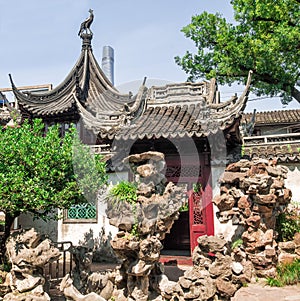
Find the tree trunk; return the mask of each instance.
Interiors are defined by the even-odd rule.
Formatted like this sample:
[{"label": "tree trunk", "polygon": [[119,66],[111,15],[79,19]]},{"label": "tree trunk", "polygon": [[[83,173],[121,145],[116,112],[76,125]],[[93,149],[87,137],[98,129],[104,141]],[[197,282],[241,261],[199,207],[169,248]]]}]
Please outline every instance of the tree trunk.
[{"label": "tree trunk", "polygon": [[5,224],[4,233],[3,235],[0,239],[0,264],[4,264],[6,261],[6,242],[10,235],[11,227],[14,221],[15,217],[15,216],[8,214],[10,213],[5,213]]},{"label": "tree trunk", "polygon": [[295,87],[293,87],[292,90],[291,95],[292,93],[292,97],[298,101],[300,104],[300,91]]}]

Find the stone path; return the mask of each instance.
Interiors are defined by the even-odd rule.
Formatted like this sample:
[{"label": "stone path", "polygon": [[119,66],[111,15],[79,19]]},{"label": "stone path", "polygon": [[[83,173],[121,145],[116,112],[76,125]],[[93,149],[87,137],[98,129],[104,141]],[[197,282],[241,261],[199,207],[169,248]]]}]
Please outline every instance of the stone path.
[{"label": "stone path", "polygon": [[265,286],[262,284],[250,284],[246,287],[243,287],[239,290],[238,290],[233,298],[231,298],[231,301],[300,301],[300,285],[289,286],[283,287],[273,287]]},{"label": "stone path", "polygon": [[[259,283],[250,284],[246,287],[243,287],[239,290],[238,290],[233,298],[231,298],[231,301],[300,301],[300,284],[292,286],[280,287],[282,288],[275,287],[271,287],[264,285],[264,281]],[[186,266],[180,266],[165,266],[165,272],[168,276],[170,280],[177,281],[179,277],[183,275],[184,271],[190,267]],[[116,266],[112,264],[94,264],[92,270],[99,270],[112,269]],[[62,295],[58,290],[52,290],[51,299],[53,301],[63,301],[66,299]]]}]

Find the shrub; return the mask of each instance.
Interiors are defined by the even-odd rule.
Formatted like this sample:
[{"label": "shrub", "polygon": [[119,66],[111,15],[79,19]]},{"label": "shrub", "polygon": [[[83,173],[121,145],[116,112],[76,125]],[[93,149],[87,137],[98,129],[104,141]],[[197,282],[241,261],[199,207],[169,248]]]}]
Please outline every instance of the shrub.
[{"label": "shrub", "polygon": [[300,259],[296,259],[291,263],[281,264],[277,266],[277,277],[275,278],[270,278],[272,277],[267,278],[267,284],[271,286],[278,286],[278,287],[286,285],[291,285],[296,284],[300,282]]},{"label": "shrub", "polygon": [[240,238],[238,239],[233,242],[232,241],[231,248],[232,249],[234,249],[241,246],[242,244],[243,246],[243,240]]},{"label": "shrub", "polygon": [[118,202],[121,201],[126,201],[132,204],[137,202],[137,187],[135,183],[133,183],[126,181],[122,181],[120,182],[114,186],[113,186],[109,192],[109,197]]},{"label": "shrub", "polygon": [[277,218],[276,225],[276,230],[278,234],[277,241],[286,241],[293,240],[295,233],[300,232],[300,222],[299,205],[295,203],[293,204],[292,202],[291,207],[290,207],[284,212],[280,214]]}]

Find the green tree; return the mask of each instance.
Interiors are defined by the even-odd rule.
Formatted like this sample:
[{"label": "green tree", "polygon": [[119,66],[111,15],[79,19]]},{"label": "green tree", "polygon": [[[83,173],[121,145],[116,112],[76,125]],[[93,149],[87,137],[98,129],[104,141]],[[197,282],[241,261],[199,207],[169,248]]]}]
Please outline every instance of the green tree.
[{"label": "green tree", "polygon": [[300,92],[297,86],[297,80],[299,86],[300,64],[300,0],[231,0],[234,11],[235,24],[228,23],[220,13],[212,14],[206,12],[192,17],[191,23],[183,28],[182,32],[196,44],[197,53],[186,52],[183,57],[175,56],[175,61],[188,74],[191,81],[203,77],[208,79],[216,77],[221,84],[244,83],[250,69],[254,72],[252,81],[253,91],[258,95],[281,96],[282,102],[287,103],[294,98],[300,103]]},{"label": "green tree", "polygon": [[[35,119],[32,124],[25,122],[22,126],[13,128],[0,128],[0,147],[1,151],[0,164],[0,211],[5,212],[5,230],[0,242],[0,263],[5,261],[5,245],[6,241],[9,236],[11,227],[14,219],[22,213],[32,213],[35,217],[45,219],[54,217],[52,214],[54,209],[66,209],[75,204],[86,202],[86,194],[95,197],[96,191],[106,182],[105,163],[98,161],[94,164],[95,168],[90,173],[90,169],[91,162],[94,163],[94,157],[89,155],[89,150],[78,141],[76,130],[73,128],[61,139],[58,125],[50,127],[45,134],[44,125],[41,120]],[[83,176],[75,174],[73,166],[75,156],[76,167],[79,163],[78,154],[82,155],[81,169],[86,171]],[[86,178],[90,178],[88,187]],[[77,151],[73,152],[74,144]]]}]

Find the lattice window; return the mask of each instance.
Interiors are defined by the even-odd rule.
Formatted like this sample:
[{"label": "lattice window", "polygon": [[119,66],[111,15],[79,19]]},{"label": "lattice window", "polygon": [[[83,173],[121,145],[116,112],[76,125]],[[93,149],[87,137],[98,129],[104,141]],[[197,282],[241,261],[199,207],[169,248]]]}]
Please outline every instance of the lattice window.
[{"label": "lattice window", "polygon": [[74,220],[78,222],[82,220],[84,222],[96,220],[97,216],[97,209],[96,205],[88,203],[84,203],[86,204],[79,204],[71,206],[66,212],[65,220],[74,221]]},{"label": "lattice window", "polygon": [[165,174],[167,178],[176,178],[180,177],[180,175],[181,167],[179,166],[168,166],[166,172],[166,174]]},{"label": "lattice window", "polygon": [[193,224],[204,224],[203,212],[202,195],[201,193],[195,193],[194,191],[193,196],[193,220],[194,218]]},{"label": "lattice window", "polygon": [[187,165],[185,166],[168,166],[166,172],[166,177],[169,178],[190,177],[192,177],[197,178],[201,176],[201,166],[197,165]]},{"label": "lattice window", "polygon": [[201,176],[201,166],[197,165],[189,165],[187,166],[182,166],[181,169],[181,176],[186,177],[197,177]]}]

